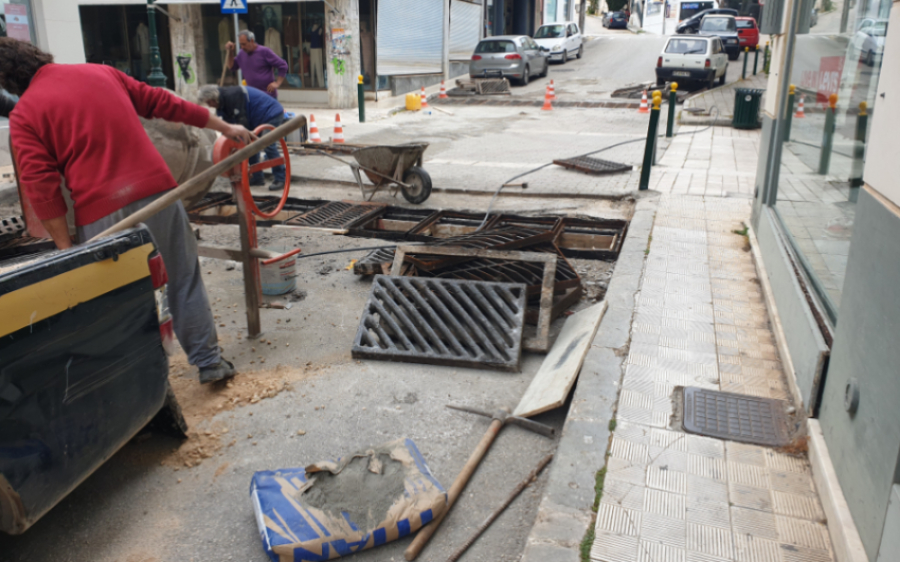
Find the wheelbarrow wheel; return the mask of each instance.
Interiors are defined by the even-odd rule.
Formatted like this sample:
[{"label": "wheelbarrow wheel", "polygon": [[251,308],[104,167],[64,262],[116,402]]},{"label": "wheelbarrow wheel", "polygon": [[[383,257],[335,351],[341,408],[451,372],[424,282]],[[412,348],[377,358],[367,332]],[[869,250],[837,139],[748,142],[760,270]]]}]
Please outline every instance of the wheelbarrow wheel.
[{"label": "wheelbarrow wheel", "polygon": [[406,171],[403,177],[403,182],[412,187],[410,188],[401,188],[404,198],[411,203],[416,204],[422,203],[429,198],[432,190],[432,181],[427,171],[422,168],[417,166],[413,166]]}]

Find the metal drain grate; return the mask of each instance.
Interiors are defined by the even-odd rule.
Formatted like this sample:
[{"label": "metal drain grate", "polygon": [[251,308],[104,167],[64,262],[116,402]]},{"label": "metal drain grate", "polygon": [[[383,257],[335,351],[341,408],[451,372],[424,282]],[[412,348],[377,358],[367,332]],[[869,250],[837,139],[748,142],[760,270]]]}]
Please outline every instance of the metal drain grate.
[{"label": "metal drain grate", "polygon": [[338,201],[332,201],[313,210],[287,220],[284,224],[324,230],[340,233],[345,233],[349,231],[350,227],[359,222],[367,219],[381,211],[386,205],[373,203]]},{"label": "metal drain grate", "polygon": [[14,216],[9,218],[0,219],[0,238],[9,235],[16,235],[21,232],[27,227],[23,216]]},{"label": "metal drain grate", "polygon": [[617,173],[632,170],[632,166],[620,163],[584,156],[559,160],[554,160],[553,163],[563,167],[597,175]]},{"label": "metal drain grate", "polygon": [[510,85],[509,81],[505,78],[490,78],[486,79],[479,79],[475,80],[476,93],[480,95],[497,94],[511,94]]},{"label": "metal drain grate", "polygon": [[470,367],[488,367],[518,372],[525,310],[525,289],[524,285],[381,276],[375,277],[352,350],[352,357]]},{"label": "metal drain grate", "polygon": [[372,251],[368,254],[354,263],[353,270],[354,274],[359,275],[366,275],[385,274],[389,273],[391,265],[394,259],[395,250],[391,248],[383,248]]},{"label": "metal drain grate", "polygon": [[6,258],[37,253],[56,249],[56,246],[52,239],[38,238],[25,235],[21,235],[0,241],[0,258]]},{"label": "metal drain grate", "polygon": [[684,390],[684,414],[683,427],[687,432],[724,439],[771,446],[782,446],[789,443],[786,419],[784,413],[785,401],[709,390],[687,386]]}]

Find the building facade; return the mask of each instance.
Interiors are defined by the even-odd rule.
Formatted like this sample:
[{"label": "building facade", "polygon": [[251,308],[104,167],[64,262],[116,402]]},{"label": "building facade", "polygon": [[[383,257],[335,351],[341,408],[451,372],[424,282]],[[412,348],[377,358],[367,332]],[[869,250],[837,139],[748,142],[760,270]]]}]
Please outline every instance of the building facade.
[{"label": "building facade", "polygon": [[[894,159],[898,144],[894,135],[900,124],[900,8],[891,0],[841,0],[817,4],[807,0],[766,1],[761,18],[762,33],[773,33],[773,56],[762,120],[762,132],[751,228],[757,240],[762,284],[777,322],[775,328],[783,363],[792,375],[794,397],[811,419],[811,458],[822,458],[836,477],[836,488],[821,489],[838,560],[896,561],[900,547],[900,375],[900,298],[900,184]],[[840,518],[839,504],[845,502],[850,520]]]}]

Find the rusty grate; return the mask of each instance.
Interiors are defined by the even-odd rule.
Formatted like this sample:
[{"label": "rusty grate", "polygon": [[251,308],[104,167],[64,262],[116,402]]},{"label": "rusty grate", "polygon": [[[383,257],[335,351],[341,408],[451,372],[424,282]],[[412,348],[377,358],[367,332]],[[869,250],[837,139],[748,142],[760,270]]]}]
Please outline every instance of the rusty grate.
[{"label": "rusty grate", "polygon": [[387,205],[374,203],[339,201],[333,201],[285,221],[286,225],[325,230],[338,233],[347,233],[352,226],[373,216],[381,211]]},{"label": "rusty grate", "polygon": [[508,95],[511,94],[509,79],[504,78],[486,78],[484,79],[476,79],[475,82],[476,93],[480,95],[493,95],[504,94]]},{"label": "rusty grate", "polygon": [[56,249],[56,246],[52,239],[39,238],[23,235],[10,238],[4,240],[0,240],[0,259],[37,253]]},{"label": "rusty grate", "polygon": [[631,170],[633,166],[606,160],[584,156],[580,156],[575,158],[556,160],[552,161],[555,164],[570,169],[574,169],[585,173],[599,175],[617,173]]},{"label": "rusty grate", "polygon": [[7,218],[0,219],[0,238],[10,235],[16,235],[26,229],[26,224],[24,219],[21,215]]},{"label": "rusty grate", "polygon": [[525,287],[521,285],[387,276],[379,275],[375,279],[363,313],[352,351],[352,357],[467,367],[489,367],[509,371],[518,371],[525,310]]},{"label": "rusty grate", "polygon": [[[447,238],[428,243],[425,247],[448,246],[477,249],[514,249],[533,245],[554,239],[554,233],[550,231],[537,229],[512,226],[500,228]],[[431,271],[464,261],[468,258],[461,257],[447,257],[441,258],[424,253],[414,256],[407,256],[408,261],[421,270]]]},{"label": "rusty grate", "polygon": [[386,248],[374,250],[354,263],[353,270],[354,274],[359,275],[366,275],[387,274],[394,259],[395,249]]},{"label": "rusty grate", "polygon": [[401,207],[389,206],[380,214],[365,221],[361,222],[350,228],[349,234],[352,236],[372,238],[393,239],[405,239],[409,231],[422,222],[438,214],[439,211],[428,209],[408,209]]},{"label": "rusty grate", "polygon": [[763,445],[778,446],[786,445],[789,441],[784,410],[786,403],[780,400],[716,391],[687,386],[684,390],[684,412],[683,427],[687,432],[719,438]]},{"label": "rusty grate", "polygon": [[481,229],[485,217],[483,213],[468,213],[452,211],[441,211],[418,224],[408,234],[407,239],[412,240],[430,242],[434,239],[451,237],[474,233],[479,230],[483,231],[493,228],[499,216],[491,215]]}]

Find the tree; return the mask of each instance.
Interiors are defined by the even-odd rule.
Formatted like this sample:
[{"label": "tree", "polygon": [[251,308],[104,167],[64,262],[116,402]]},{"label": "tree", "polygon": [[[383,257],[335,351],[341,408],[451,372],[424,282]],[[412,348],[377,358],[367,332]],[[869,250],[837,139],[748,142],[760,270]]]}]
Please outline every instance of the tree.
[{"label": "tree", "polygon": [[628,5],[628,0],[607,0],[608,7],[611,12],[620,11],[624,9]]}]

